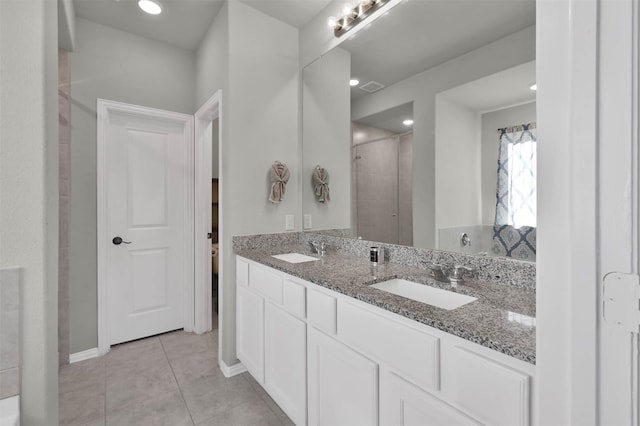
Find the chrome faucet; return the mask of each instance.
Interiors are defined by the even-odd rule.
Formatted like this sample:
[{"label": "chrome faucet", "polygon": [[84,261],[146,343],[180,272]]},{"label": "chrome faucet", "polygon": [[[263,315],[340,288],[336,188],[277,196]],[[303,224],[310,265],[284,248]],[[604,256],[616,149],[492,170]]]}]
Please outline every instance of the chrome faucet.
[{"label": "chrome faucet", "polygon": [[464,281],[464,277],[466,274],[475,272],[474,270],[462,265],[456,265],[452,267],[448,267],[440,264],[432,263],[428,263],[423,261],[423,263],[427,264],[431,277],[438,281],[446,283],[450,283],[454,286]]},{"label": "chrome faucet", "polygon": [[429,265],[426,266],[429,268],[430,274],[436,281],[445,282],[449,282],[449,280],[447,276],[448,275],[444,266],[440,264],[437,264],[433,263]]},{"label": "chrome faucet", "polygon": [[309,242],[309,243],[313,248],[316,254],[318,254],[320,257],[325,255],[326,253],[326,243],[323,241],[319,243],[317,242]]},{"label": "chrome faucet", "polygon": [[474,270],[470,268],[461,265],[457,265],[452,268],[448,277],[450,282],[454,285],[464,281],[464,274],[474,272]]}]

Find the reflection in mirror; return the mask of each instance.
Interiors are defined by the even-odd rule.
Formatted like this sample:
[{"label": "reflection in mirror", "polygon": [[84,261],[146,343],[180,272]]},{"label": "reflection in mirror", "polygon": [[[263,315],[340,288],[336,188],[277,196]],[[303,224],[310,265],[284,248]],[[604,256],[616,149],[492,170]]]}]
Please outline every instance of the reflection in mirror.
[{"label": "reflection in mirror", "polygon": [[357,235],[367,240],[412,246],[413,239],[412,216],[412,175],[413,157],[412,104],[406,104],[354,121],[352,127],[352,168],[354,229]]},{"label": "reflection in mirror", "polygon": [[[350,72],[350,54],[342,49],[336,48],[317,61],[304,68],[303,87],[303,123],[304,128],[303,141],[304,146],[302,171],[303,193],[303,211],[305,218],[311,217],[313,229],[344,229],[351,228],[351,191],[350,120],[349,80]],[[313,179],[314,170],[319,165],[329,171],[329,186],[331,201],[327,203],[317,202]]]},{"label": "reflection in mirror", "polygon": [[[535,260],[535,139],[535,92],[529,89],[535,78],[535,62],[529,62],[437,94],[435,99],[436,191],[435,203],[436,209],[437,249],[513,257],[524,260]],[[522,125],[528,126],[526,131],[521,130]],[[460,239],[466,234],[466,243]]]},{"label": "reflection in mirror", "polygon": [[[349,229],[366,239],[420,247],[513,256],[516,251],[496,250],[492,243],[495,218],[499,137],[498,128],[535,123],[535,93],[528,89],[535,80],[535,0],[464,0],[430,1],[410,0],[400,4],[303,70],[303,179],[307,179],[318,163],[330,171],[331,204],[315,203],[311,182],[303,187],[303,214],[312,216],[313,229]],[[509,71],[524,67],[529,74],[522,71],[526,98],[520,98],[510,88],[517,83],[509,79]],[[415,120],[411,127],[390,128],[386,122],[404,114]],[[446,118],[452,110],[455,114],[467,109],[469,121]],[[533,116],[522,118],[515,113],[521,108]],[[485,87],[481,90],[467,85],[483,81]],[[358,79],[360,83],[350,88],[349,79]],[[465,228],[466,238],[462,238],[458,228]],[[483,227],[487,231],[479,236],[475,231]],[[484,140],[490,130],[493,141]]]}]

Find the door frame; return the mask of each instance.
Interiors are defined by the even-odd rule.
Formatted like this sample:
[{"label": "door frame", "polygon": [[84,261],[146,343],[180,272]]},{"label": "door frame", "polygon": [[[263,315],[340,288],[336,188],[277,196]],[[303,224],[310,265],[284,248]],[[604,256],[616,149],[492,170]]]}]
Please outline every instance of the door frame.
[{"label": "door frame", "polygon": [[[638,423],[637,341],[628,333],[625,347],[621,348],[603,317],[603,281],[610,271],[638,276],[638,249],[640,245],[639,154],[638,149],[639,131],[638,112],[640,105],[638,47],[640,43],[640,17],[637,1],[579,0],[542,1],[537,0],[537,64],[539,140],[549,142],[539,145],[538,162],[549,173],[539,174],[538,210],[548,213],[539,217],[537,272],[537,391],[539,404],[537,424],[628,425]],[[629,352],[632,343],[636,349]]]},{"label": "door frame", "polygon": [[[212,124],[215,119],[219,120],[218,133],[218,167],[222,170],[221,154],[222,148],[222,93],[219,89],[215,94],[204,103],[194,115],[195,139],[195,161],[194,165],[195,187],[195,233],[194,237],[195,253],[194,315],[194,332],[203,333],[212,330],[212,296],[211,292],[212,266],[210,243],[207,238],[207,244],[198,244],[199,239],[205,236],[210,230],[211,223],[210,216],[204,213],[211,210],[211,189],[213,157]],[[224,250],[218,250],[218,257],[219,272],[218,277],[218,329],[222,329],[224,320],[223,309],[223,292]],[[218,210],[218,242],[223,241],[223,216],[222,209]],[[222,204],[224,195],[222,190],[223,176],[219,172],[219,204]],[[221,346],[221,332],[219,332],[219,346]]]},{"label": "door frame", "polygon": [[[184,155],[185,173],[192,173],[194,160],[193,116],[175,112],[112,101],[98,98],[97,103],[97,219],[97,288],[98,310],[98,351],[101,356],[110,351],[110,326],[108,309],[107,272],[108,250],[110,241],[107,232],[107,192],[106,188],[108,167],[107,160],[107,130],[111,112],[125,113],[184,122],[187,139],[187,144]],[[185,222],[184,243],[185,250],[184,289],[183,315],[185,331],[192,331],[194,327],[194,246],[194,183],[192,177],[185,180],[185,193],[188,201],[185,206]]]}]

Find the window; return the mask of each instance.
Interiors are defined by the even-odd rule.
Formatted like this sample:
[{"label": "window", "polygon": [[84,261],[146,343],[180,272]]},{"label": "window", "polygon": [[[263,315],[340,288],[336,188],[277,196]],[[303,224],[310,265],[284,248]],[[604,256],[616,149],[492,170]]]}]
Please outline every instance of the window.
[{"label": "window", "polygon": [[536,148],[537,140],[535,123],[515,127],[499,129],[500,139],[500,146],[498,164],[497,197],[495,225],[509,225],[515,228],[536,227]]}]

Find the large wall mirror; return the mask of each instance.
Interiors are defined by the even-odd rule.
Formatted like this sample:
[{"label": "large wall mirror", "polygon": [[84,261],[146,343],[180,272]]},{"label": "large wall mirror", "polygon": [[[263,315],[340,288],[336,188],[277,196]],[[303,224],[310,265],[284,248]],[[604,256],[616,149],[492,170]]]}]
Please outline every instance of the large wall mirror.
[{"label": "large wall mirror", "polygon": [[[303,212],[306,230],[348,229],[351,235],[369,240],[468,253],[511,257],[534,262],[536,251],[536,151],[535,69],[535,0],[407,0],[353,35],[346,34],[342,43],[303,69]],[[329,189],[329,198],[318,195],[322,181]]]}]

